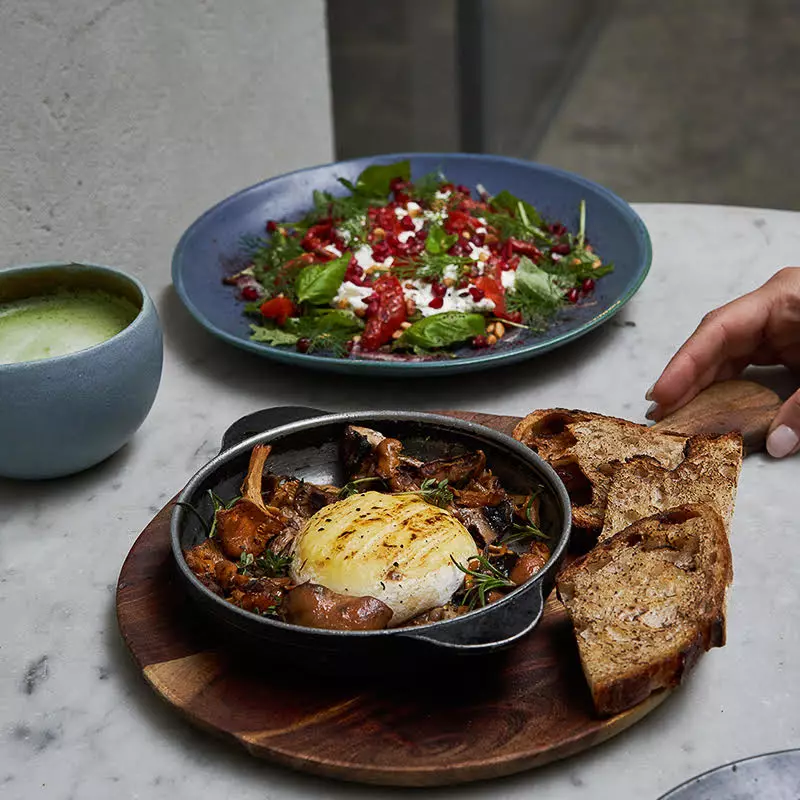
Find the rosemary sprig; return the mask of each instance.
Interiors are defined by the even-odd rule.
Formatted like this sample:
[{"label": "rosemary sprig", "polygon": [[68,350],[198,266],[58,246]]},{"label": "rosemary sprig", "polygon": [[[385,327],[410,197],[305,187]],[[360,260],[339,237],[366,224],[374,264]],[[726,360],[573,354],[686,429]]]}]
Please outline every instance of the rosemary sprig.
[{"label": "rosemary sprig", "polygon": [[[491,591],[513,587],[515,584],[483,555],[478,555],[465,566],[459,563],[451,554],[451,559],[456,567],[466,575],[464,583],[465,589],[462,599],[462,604],[472,609],[478,604],[483,608],[487,603],[487,596]],[[480,569],[472,569],[469,565],[473,561],[477,561]]]},{"label": "rosemary sprig", "polygon": [[343,486],[338,493],[338,498],[343,499],[361,493],[362,491],[359,487],[360,485],[383,480],[382,478],[375,476],[371,476],[352,480]]},{"label": "rosemary sprig", "polygon": [[546,541],[549,537],[538,526],[535,522],[532,516],[532,504],[541,491],[541,489],[537,489],[529,498],[526,504],[525,511],[525,517],[528,524],[514,523],[510,531],[501,539],[500,543],[505,545],[527,541],[535,538],[541,540]]},{"label": "rosemary sprig", "polygon": [[454,499],[454,495],[448,485],[448,479],[443,479],[437,483],[435,479],[431,478],[424,480],[419,490],[392,493],[396,496],[418,495],[423,501],[441,508],[445,508],[452,503]]},{"label": "rosemary sprig", "polygon": [[230,509],[242,496],[237,496],[226,502],[222,500],[209,488],[208,493],[214,509],[212,519],[210,524],[200,513],[196,507],[189,503],[181,501],[176,501],[176,504],[192,512],[200,522],[208,538],[213,538],[216,532],[217,520],[217,511]]}]

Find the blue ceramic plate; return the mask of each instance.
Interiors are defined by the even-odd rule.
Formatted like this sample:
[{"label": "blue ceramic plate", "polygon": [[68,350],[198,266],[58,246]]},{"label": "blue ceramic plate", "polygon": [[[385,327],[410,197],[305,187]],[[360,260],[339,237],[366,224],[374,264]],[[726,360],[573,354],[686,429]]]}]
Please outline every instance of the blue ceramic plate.
[{"label": "blue ceramic plate", "polygon": [[[234,345],[272,359],[294,365],[352,374],[400,374],[407,376],[474,371],[526,359],[572,341],[609,320],[632,297],[645,278],[651,263],[651,243],[643,222],[630,206],[610,191],[586,179],[555,168],[506,157],[462,154],[394,154],[335,163],[297,171],[259,183],[226,199],[197,219],[182,236],[173,255],[172,275],[175,288],[188,310],[207,330]],[[340,176],[353,181],[369,164],[390,163],[407,159],[411,162],[412,179],[438,169],[451,181],[474,187],[480,183],[493,195],[504,189],[532,203],[547,220],[562,222],[575,232],[578,227],[578,207],[582,198],[587,202],[587,235],[604,262],[613,262],[616,270],[599,281],[592,302],[564,310],[548,330],[539,334],[523,332],[523,336],[479,352],[466,345],[453,356],[435,360],[381,361],[299,353],[291,349],[274,347],[249,340],[249,321],[232,288],[221,283],[242,252],[241,241],[244,235],[263,235],[266,221],[298,219],[312,207],[312,190],[318,189],[346,195],[347,191],[336,181]]]},{"label": "blue ceramic plate", "polygon": [[660,800],[796,800],[800,795],[800,750],[795,749],[760,755],[721,766],[694,778],[670,791]]}]

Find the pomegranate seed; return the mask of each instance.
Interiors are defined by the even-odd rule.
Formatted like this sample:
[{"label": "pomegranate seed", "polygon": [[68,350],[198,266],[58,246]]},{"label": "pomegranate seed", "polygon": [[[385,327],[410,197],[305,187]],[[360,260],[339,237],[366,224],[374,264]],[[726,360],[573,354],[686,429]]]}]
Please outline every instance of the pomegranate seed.
[{"label": "pomegranate seed", "polygon": [[509,321],[514,323],[521,324],[523,320],[522,315],[520,311],[513,311],[515,312],[508,313],[505,318]]},{"label": "pomegranate seed", "polygon": [[392,179],[389,185],[392,192],[400,191],[406,188],[408,184],[399,176]]},{"label": "pomegranate seed", "polygon": [[386,242],[378,242],[372,246],[372,256],[374,260],[381,263],[389,257],[390,253],[390,248]]},{"label": "pomegranate seed", "polygon": [[569,302],[574,304],[578,302],[579,293],[577,288],[573,288],[568,291],[567,295],[567,299]]},{"label": "pomegranate seed", "polygon": [[560,255],[566,255],[570,253],[570,248],[568,244],[557,244],[551,247],[551,252],[556,253]]},{"label": "pomegranate seed", "polygon": [[414,220],[409,214],[400,220],[400,226],[403,230],[410,231],[415,231],[415,227]]},{"label": "pomegranate seed", "polygon": [[594,290],[595,286],[594,279],[588,278],[583,281],[581,289],[583,293],[588,293]]},{"label": "pomegranate seed", "polygon": [[278,226],[277,227],[277,223],[273,220],[269,220],[266,224],[266,230],[268,233],[272,233],[276,231]]},{"label": "pomegranate seed", "polygon": [[567,231],[566,227],[560,223],[554,223],[548,226],[548,228],[551,233],[557,236],[563,236]]},{"label": "pomegranate seed", "polygon": [[251,286],[247,286],[243,288],[241,293],[244,300],[251,301],[256,301],[259,297],[259,292],[255,287]]},{"label": "pomegranate seed", "polygon": [[478,302],[485,297],[485,292],[477,286],[473,286],[469,288],[469,293],[474,301]]},{"label": "pomegranate seed", "polygon": [[474,233],[471,239],[472,244],[478,247],[482,247],[484,244],[484,237],[482,234]]},{"label": "pomegranate seed", "polygon": [[303,353],[307,352],[311,344],[311,340],[307,338],[299,338],[296,344],[296,348],[298,352]]},{"label": "pomegranate seed", "polygon": [[436,298],[442,298],[446,295],[447,291],[447,287],[442,283],[434,282],[431,287],[433,296]]},{"label": "pomegranate seed", "polygon": [[484,348],[488,346],[488,342],[485,336],[480,335],[472,338],[472,346],[479,349]]},{"label": "pomegranate seed", "polygon": [[442,297],[433,297],[433,299],[429,302],[428,306],[431,308],[438,309],[442,308],[444,301]]},{"label": "pomegranate seed", "polygon": [[457,192],[469,195],[471,194],[471,189],[463,184],[460,184],[455,187]]},{"label": "pomegranate seed", "polygon": [[457,287],[459,289],[464,289],[468,287],[469,283],[469,281],[465,278],[463,278],[458,282]]}]

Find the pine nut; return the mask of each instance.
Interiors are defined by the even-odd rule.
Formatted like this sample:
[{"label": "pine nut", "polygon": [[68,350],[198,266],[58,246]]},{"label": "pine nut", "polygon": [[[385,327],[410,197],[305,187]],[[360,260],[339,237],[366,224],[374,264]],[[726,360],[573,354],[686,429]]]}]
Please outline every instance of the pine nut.
[{"label": "pine nut", "polygon": [[498,340],[497,337],[493,334],[492,334],[487,337],[487,344],[491,346],[492,345],[496,344]]},{"label": "pine nut", "polygon": [[347,300],[343,299],[338,302],[337,307],[342,310],[348,309],[349,305],[349,304]]},{"label": "pine nut", "polygon": [[406,330],[411,327],[412,323],[408,322],[409,321],[405,321],[401,323],[401,329]]},{"label": "pine nut", "polygon": [[361,334],[357,334],[352,337],[352,341],[355,343],[358,343],[361,339]]},{"label": "pine nut", "polygon": [[478,260],[482,262],[484,262],[488,261],[489,257],[487,253],[483,251],[479,253]]},{"label": "pine nut", "polygon": [[471,239],[471,234],[468,230],[464,230],[463,232],[462,230],[462,237],[468,240]]},{"label": "pine nut", "polygon": [[357,308],[353,311],[355,315],[360,318],[364,318],[366,315],[366,310],[362,308]]},{"label": "pine nut", "polygon": [[506,331],[504,324],[502,322],[498,322],[495,324],[495,328],[494,332],[498,339],[502,338],[505,335]]},{"label": "pine nut", "polygon": [[489,334],[493,334],[495,333],[496,325],[493,321],[487,325],[486,329],[486,333]]},{"label": "pine nut", "polygon": [[442,282],[446,287],[451,288],[455,285],[456,281],[452,278],[446,277],[448,278],[444,278]]},{"label": "pine nut", "polygon": [[600,267],[602,263],[600,259],[598,258],[593,261],[591,265],[593,269],[596,269]]},{"label": "pine nut", "polygon": [[403,334],[403,330],[397,330],[392,333],[392,339],[395,340],[399,339]]},{"label": "pine nut", "polygon": [[376,241],[382,241],[385,237],[386,233],[384,229],[380,227],[373,228],[373,235]]}]

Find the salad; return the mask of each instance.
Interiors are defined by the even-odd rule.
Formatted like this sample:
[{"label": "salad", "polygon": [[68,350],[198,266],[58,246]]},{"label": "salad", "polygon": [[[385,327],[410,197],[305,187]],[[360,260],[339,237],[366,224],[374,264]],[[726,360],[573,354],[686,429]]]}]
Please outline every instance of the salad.
[{"label": "salad", "polygon": [[448,357],[465,345],[476,349],[491,348],[500,340],[518,337],[523,330],[545,331],[562,308],[591,300],[596,281],[614,268],[597,255],[585,236],[586,206],[580,202],[578,232],[572,233],[560,222],[546,222],[532,205],[504,190],[492,197],[479,184],[475,197],[468,186],[454,185],[438,172],[411,182],[409,161],[369,167],[354,182],[339,179],[350,193],[341,197],[315,190],[314,207],[301,221],[266,222],[266,236],[245,239],[248,267],[225,279],[245,303],[244,312],[252,316],[251,339],[273,346],[293,348],[302,353],[321,351],[337,357],[392,358]]}]

